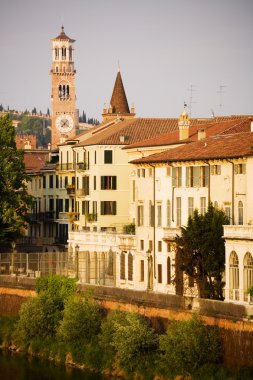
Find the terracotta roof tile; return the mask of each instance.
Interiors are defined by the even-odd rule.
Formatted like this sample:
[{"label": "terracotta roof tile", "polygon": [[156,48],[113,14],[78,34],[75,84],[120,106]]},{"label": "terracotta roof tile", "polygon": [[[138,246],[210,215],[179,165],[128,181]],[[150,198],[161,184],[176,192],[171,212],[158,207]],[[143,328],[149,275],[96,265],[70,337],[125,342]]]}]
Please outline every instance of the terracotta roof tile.
[{"label": "terracotta roof tile", "polygon": [[28,151],[28,150],[24,152],[24,160],[25,164],[26,172],[31,174],[39,172],[42,167],[44,167],[44,166],[46,162],[49,158],[49,152],[47,151]]},{"label": "terracotta roof tile", "polygon": [[200,141],[190,143],[173,149],[167,150],[161,153],[154,154],[143,158],[131,161],[131,163],[139,164],[150,163],[172,162],[175,161],[186,161],[212,159],[233,158],[248,156],[253,156],[253,132],[244,132],[239,134],[226,134],[213,136]]}]

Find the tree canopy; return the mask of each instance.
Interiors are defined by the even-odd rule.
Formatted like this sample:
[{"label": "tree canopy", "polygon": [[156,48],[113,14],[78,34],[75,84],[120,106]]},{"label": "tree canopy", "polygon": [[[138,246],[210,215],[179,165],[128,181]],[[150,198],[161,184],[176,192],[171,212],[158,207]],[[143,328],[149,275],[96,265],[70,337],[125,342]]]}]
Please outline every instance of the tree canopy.
[{"label": "tree canopy", "polygon": [[[206,213],[202,215],[195,209],[193,216],[189,217],[187,227],[181,227],[181,236],[177,236],[175,240],[176,244],[176,264],[178,268],[194,279],[197,285],[200,298],[223,299],[222,290],[223,285],[222,280],[222,275],[224,271],[225,257],[225,246],[223,237],[223,225],[230,223],[224,211],[216,208],[211,203]],[[179,281],[179,275],[177,281]]]},{"label": "tree canopy", "polygon": [[26,226],[28,208],[31,202],[31,197],[27,194],[26,184],[29,179],[25,172],[24,158],[23,151],[16,148],[14,127],[12,126],[12,122],[8,114],[0,118],[0,242],[10,242],[15,240],[20,235],[22,230]]}]

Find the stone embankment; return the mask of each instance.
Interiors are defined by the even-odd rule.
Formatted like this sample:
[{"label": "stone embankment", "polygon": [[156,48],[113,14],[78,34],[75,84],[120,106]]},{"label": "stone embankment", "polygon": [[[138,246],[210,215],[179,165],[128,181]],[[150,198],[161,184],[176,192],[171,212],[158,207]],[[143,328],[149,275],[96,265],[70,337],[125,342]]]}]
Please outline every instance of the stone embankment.
[{"label": "stone embankment", "polygon": [[[193,313],[198,313],[207,325],[218,326],[223,343],[224,351],[224,364],[230,368],[247,366],[253,368],[253,306],[201,299],[187,298],[174,295],[135,291],[130,290],[99,286],[84,285],[78,284],[78,293],[87,292],[107,311],[116,309],[134,312],[141,314],[151,319],[154,328],[158,331],[162,332],[166,329],[169,320],[183,320],[190,319]],[[22,303],[26,301],[28,297],[35,296],[35,279],[31,278],[22,277],[0,276],[0,315],[17,315]]]}]

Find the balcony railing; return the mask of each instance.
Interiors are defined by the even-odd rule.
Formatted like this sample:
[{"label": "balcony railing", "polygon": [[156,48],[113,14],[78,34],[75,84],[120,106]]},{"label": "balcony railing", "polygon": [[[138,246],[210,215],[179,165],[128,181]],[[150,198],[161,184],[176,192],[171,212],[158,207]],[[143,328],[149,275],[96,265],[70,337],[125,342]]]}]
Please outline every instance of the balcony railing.
[{"label": "balcony railing", "polygon": [[67,194],[70,195],[74,195],[75,193],[75,185],[66,185]]},{"label": "balcony railing", "polygon": [[92,214],[88,214],[86,215],[88,223],[89,222],[93,222],[97,221],[97,213],[90,213]]},{"label": "balcony railing", "polygon": [[61,171],[63,171],[74,170],[74,166],[73,163],[61,163],[56,165],[56,170]]},{"label": "balcony railing", "polygon": [[89,170],[89,163],[85,162],[78,162],[76,165],[76,170]]}]

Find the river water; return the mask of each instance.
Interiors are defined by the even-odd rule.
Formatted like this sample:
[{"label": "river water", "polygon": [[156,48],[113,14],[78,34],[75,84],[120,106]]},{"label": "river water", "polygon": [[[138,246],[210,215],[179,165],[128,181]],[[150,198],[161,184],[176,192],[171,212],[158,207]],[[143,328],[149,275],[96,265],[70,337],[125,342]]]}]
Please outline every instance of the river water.
[{"label": "river water", "polygon": [[102,380],[106,379],[102,376],[85,371],[80,370],[70,367],[66,367],[63,365],[56,365],[52,362],[41,360],[34,358],[28,358],[19,354],[12,354],[9,352],[0,350],[0,379],[3,380],[80,380]]}]

